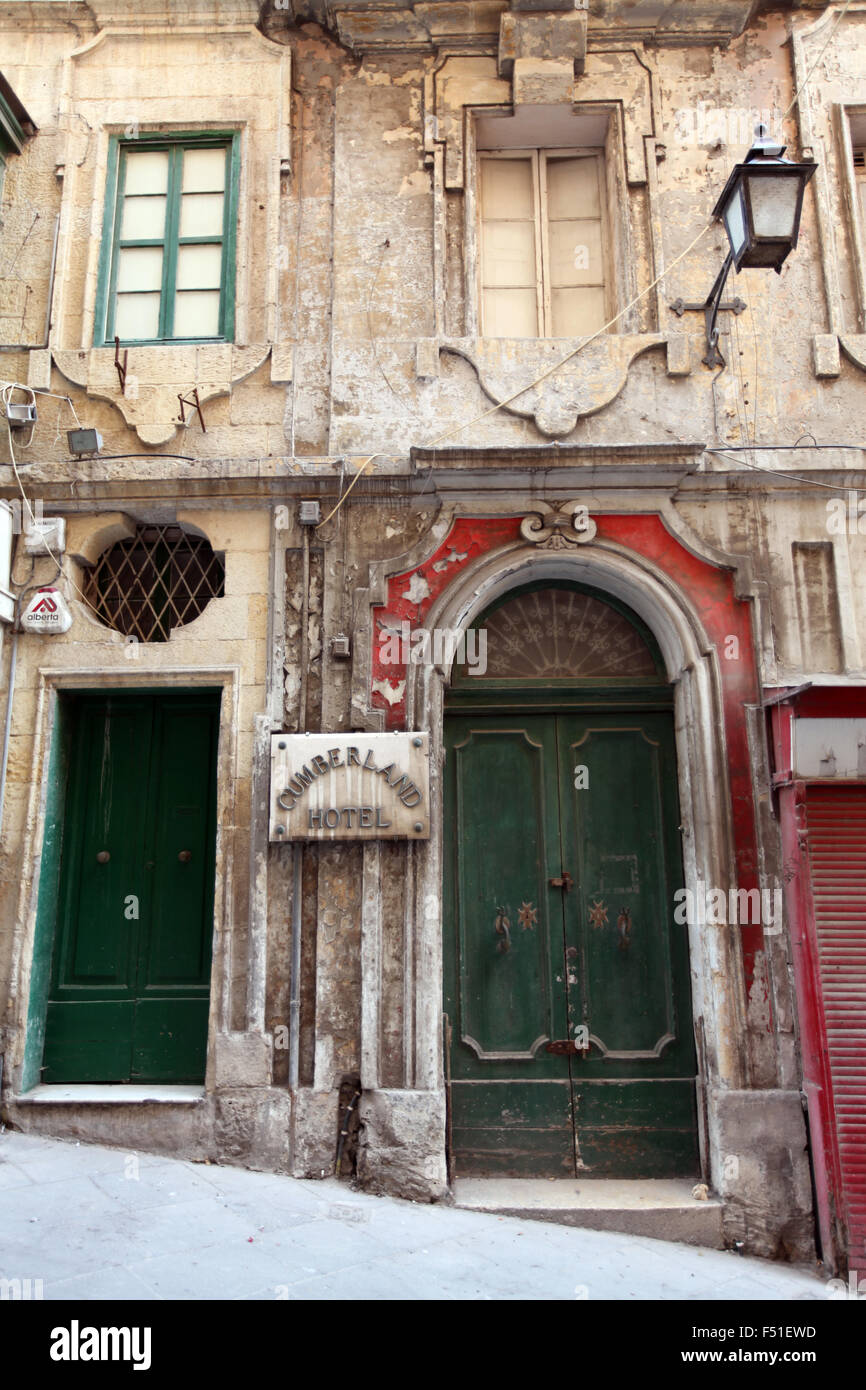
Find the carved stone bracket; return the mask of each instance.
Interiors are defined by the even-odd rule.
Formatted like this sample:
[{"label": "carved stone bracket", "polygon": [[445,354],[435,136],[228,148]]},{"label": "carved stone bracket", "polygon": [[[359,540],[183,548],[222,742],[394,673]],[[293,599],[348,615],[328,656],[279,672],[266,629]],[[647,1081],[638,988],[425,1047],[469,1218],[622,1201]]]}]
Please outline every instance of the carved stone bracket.
[{"label": "carved stone bracket", "polygon": [[[668,345],[665,334],[606,335],[596,339],[547,377],[543,375],[568,355],[569,347],[578,348],[580,340],[484,339],[440,339],[439,349],[460,356],[473,365],[483,389],[493,402],[509,401],[502,409],[520,416],[533,418],[540,432],[551,439],[569,435],[581,417],[598,412],[610,404],[623,389],[631,363],[643,352]],[[514,400],[509,400],[525,382],[539,384],[526,386]]]},{"label": "carved stone bracket", "polygon": [[524,517],[520,526],[520,534],[524,539],[545,549],[558,550],[569,549],[571,545],[583,544],[593,539],[597,531],[596,524],[588,514],[585,504],[575,499],[553,506],[540,500],[533,510]]},{"label": "carved stone bracket", "polygon": [[228,343],[204,346],[130,347],[124,392],[120,391],[114,363],[114,348],[95,348],[88,351],[54,350],[52,355],[56,366],[68,380],[83,388],[88,396],[110,401],[143,443],[154,446],[171,441],[178,428],[178,389],[188,393],[195,387],[201,402],[229,394],[232,387],[256,370],[267,358],[271,346],[266,344],[240,348]]}]

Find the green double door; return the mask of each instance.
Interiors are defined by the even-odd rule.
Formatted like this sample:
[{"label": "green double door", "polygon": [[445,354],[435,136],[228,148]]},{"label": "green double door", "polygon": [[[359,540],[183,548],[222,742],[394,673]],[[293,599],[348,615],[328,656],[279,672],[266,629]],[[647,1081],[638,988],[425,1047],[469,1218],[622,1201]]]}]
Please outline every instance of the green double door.
[{"label": "green double door", "polygon": [[42,1077],[43,1082],[200,1082],[204,1078],[212,943],[215,860],[215,795],[219,694],[168,693],[73,697],[69,720],[69,769],[64,818],[59,905],[47,1015]]},{"label": "green double door", "polygon": [[446,721],[446,741],[445,1010],[450,1028],[450,1145],[457,1175],[672,1177],[697,1174],[695,1055],[690,1008],[687,927],[674,924],[675,892],[682,883],[672,716],[667,712],[634,710],[619,714],[454,715]]}]

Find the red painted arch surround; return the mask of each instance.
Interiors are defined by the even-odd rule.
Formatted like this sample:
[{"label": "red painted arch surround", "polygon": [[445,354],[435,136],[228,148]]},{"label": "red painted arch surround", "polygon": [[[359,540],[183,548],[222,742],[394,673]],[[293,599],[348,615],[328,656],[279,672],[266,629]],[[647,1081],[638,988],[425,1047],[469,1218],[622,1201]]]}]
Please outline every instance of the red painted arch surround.
[{"label": "red painted arch surround", "polygon": [[[757,888],[757,840],[745,706],[760,700],[752,630],[751,603],[734,595],[734,573],[694,556],[667,528],[657,514],[603,515],[592,513],[599,539],[611,541],[652,562],[672,579],[689,600],[719,656],[738,884],[741,889]],[[444,540],[422,564],[388,578],[386,604],[373,608],[372,707],[384,710],[386,729],[397,730],[406,727],[405,689],[406,667],[383,663],[382,629],[406,621],[411,627],[422,626],[432,604],[462,570],[481,556],[520,538],[521,517],[509,518],[461,518],[455,521]],[[763,928],[759,925],[741,926],[746,992],[752,989],[756,952],[763,949]],[[731,637],[737,637],[737,658],[725,657],[726,644]],[[769,999],[760,1000],[764,1010],[769,1023]],[[419,596],[412,600],[408,591],[414,587]]]}]

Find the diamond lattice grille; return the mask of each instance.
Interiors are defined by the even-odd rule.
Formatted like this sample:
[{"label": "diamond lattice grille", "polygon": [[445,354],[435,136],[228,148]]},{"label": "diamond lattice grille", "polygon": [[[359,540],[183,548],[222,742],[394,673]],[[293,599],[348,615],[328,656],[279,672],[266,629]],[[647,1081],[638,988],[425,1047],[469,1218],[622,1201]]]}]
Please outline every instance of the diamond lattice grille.
[{"label": "diamond lattice grille", "polygon": [[107,626],[143,642],[167,641],[172,630],[198,617],[212,598],[224,596],[225,565],[205,538],[186,533],[176,525],[139,527],[136,536],[117,543],[102,554],[88,577],[86,595],[96,613]]}]

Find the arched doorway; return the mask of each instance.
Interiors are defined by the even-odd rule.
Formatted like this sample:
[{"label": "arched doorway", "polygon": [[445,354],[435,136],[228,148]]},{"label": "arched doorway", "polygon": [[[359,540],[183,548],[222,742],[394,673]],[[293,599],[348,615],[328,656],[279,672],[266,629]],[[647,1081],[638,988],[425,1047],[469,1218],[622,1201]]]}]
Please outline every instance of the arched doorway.
[{"label": "arched doorway", "polygon": [[696,1063],[690,1003],[687,927],[675,923],[676,893],[682,883],[672,691],[656,641],[642,620],[619,599],[579,583],[541,581],[502,594],[474,623],[464,660],[455,664],[445,706],[444,931],[444,1008],[447,1019],[451,1154],[456,1175],[652,1177],[692,1176],[699,1172],[695,1096]]}]

